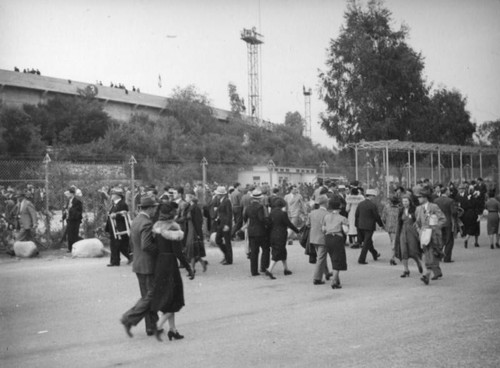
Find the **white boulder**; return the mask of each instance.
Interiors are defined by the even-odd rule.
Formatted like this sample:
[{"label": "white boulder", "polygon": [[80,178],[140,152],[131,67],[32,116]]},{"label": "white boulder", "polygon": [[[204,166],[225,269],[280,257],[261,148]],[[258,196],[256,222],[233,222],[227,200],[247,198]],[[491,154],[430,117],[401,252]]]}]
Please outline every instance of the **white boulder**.
[{"label": "white boulder", "polygon": [[99,239],[95,238],[88,239],[84,239],[74,243],[72,249],[72,256],[78,258],[93,258],[100,257],[104,256],[105,252],[104,247],[102,243]]},{"label": "white boulder", "polygon": [[38,256],[39,252],[37,247],[33,241],[18,241],[14,242],[13,248],[15,255],[19,257],[28,258]]}]

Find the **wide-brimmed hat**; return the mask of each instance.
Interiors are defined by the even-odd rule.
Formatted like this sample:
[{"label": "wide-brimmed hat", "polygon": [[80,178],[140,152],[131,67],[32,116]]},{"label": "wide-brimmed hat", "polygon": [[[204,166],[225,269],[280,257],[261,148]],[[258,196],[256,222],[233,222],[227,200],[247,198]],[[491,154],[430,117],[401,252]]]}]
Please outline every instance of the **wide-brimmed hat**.
[{"label": "wide-brimmed hat", "polygon": [[254,198],[258,199],[262,198],[263,195],[261,190],[257,188],[258,189],[253,190],[251,195],[253,199]]},{"label": "wide-brimmed hat", "polygon": [[218,186],[214,193],[217,195],[223,195],[227,194],[227,191],[225,187],[223,186]]},{"label": "wide-brimmed hat", "polygon": [[158,206],[156,199],[150,196],[143,196],[141,199],[139,206],[141,208],[148,208]]},{"label": "wide-brimmed hat", "polygon": [[339,186],[338,184],[338,189],[341,190],[346,189],[346,186],[342,184],[340,184]]},{"label": "wide-brimmed hat", "polygon": [[116,187],[111,190],[111,194],[115,194],[118,195],[122,197],[124,197],[124,193],[123,189],[119,187]]},{"label": "wide-brimmed hat", "polygon": [[365,196],[377,196],[377,194],[378,194],[376,189],[367,189],[365,193]]}]

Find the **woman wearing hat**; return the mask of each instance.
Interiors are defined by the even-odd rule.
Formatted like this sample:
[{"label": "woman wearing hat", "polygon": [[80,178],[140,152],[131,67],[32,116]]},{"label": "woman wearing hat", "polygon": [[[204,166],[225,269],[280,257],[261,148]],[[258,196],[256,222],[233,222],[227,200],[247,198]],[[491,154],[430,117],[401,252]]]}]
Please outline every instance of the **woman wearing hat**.
[{"label": "woman wearing hat", "polygon": [[416,220],[415,222],[420,234],[420,242],[423,249],[426,273],[420,278],[427,286],[431,272],[434,274],[432,280],[436,280],[443,276],[439,264],[440,260],[443,256],[442,249],[442,243],[441,228],[446,222],[446,217],[440,209],[438,205],[430,202],[432,194],[428,188],[424,188],[419,191],[417,195],[420,205],[417,207],[415,215]]},{"label": "woman wearing hat", "polygon": [[470,236],[474,236],[475,241],[474,246],[479,248],[478,239],[480,232],[480,219],[483,209],[483,203],[480,197],[480,192],[475,190],[473,185],[468,188],[463,184],[459,186],[459,193],[457,200],[464,212],[461,219],[464,225],[464,232],[466,237],[464,243],[464,247],[467,249]]},{"label": "woman wearing hat", "polygon": [[419,272],[423,272],[422,266],[420,261],[422,252],[419,241],[419,235],[414,224],[416,219],[415,214],[416,209],[409,195],[403,195],[401,198],[402,207],[398,210],[397,223],[397,227],[395,237],[395,256],[402,261],[404,268],[404,273],[400,276],[403,278],[409,277],[410,273],[408,266],[408,261],[410,258],[416,261]]},{"label": "woman wearing hat", "polygon": [[152,228],[155,235],[155,242],[158,248],[158,255],[155,268],[155,276],[153,296],[151,303],[151,311],[161,311],[163,314],[160,318],[157,325],[156,334],[157,339],[161,341],[160,334],[162,330],[162,326],[168,321],[169,325],[169,330],[167,335],[169,340],[176,339],[181,339],[185,336],[180,335],[176,328],[175,321],[175,313],[179,311],[184,305],[184,301],[183,284],[178,265],[177,260],[182,264],[187,271],[190,280],[194,279],[194,274],[189,263],[182,252],[182,241],[184,234],[179,225],[175,222],[178,206],[175,202],[160,205],[159,218]]},{"label": "woman wearing hat", "polygon": [[287,229],[290,228],[296,233],[300,232],[291,222],[287,214],[286,207],[286,201],[279,197],[275,197],[271,204],[271,211],[269,216],[270,224],[271,261],[269,268],[266,270],[265,274],[272,279],[275,279],[272,273],[275,266],[278,261],[282,261],[284,269],[284,275],[287,276],[292,274],[287,265],[287,251],[286,247],[287,239]]},{"label": "woman wearing hat", "polygon": [[331,287],[334,289],[342,288],[339,277],[339,272],[347,270],[346,254],[345,249],[345,234],[343,230],[343,226],[349,226],[349,219],[339,214],[343,203],[335,198],[329,200],[328,206],[330,211],[324,218],[322,224],[322,230],[325,235],[325,248],[330,257],[333,271],[333,275]]},{"label": "woman wearing hat", "polygon": [[351,248],[355,249],[359,249],[359,244],[357,240],[357,229],[355,225],[355,214],[358,204],[366,198],[358,191],[360,190],[356,187],[351,187],[350,193],[346,197],[346,211],[348,212],[349,226],[349,233],[348,231],[349,243],[351,244]]}]

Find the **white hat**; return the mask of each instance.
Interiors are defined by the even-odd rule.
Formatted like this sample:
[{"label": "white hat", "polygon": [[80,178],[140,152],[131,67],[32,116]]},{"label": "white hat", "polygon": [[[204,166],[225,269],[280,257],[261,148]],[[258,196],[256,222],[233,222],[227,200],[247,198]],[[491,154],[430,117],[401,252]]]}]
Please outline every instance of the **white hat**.
[{"label": "white hat", "polygon": [[378,194],[376,189],[367,189],[365,195],[368,196],[377,196],[377,194]]},{"label": "white hat", "polygon": [[339,186],[338,184],[338,189],[346,189],[346,186],[341,184]]},{"label": "white hat", "polygon": [[255,198],[262,198],[262,192],[261,190],[257,188],[258,189],[253,190],[252,193],[252,197]]},{"label": "white hat", "polygon": [[223,195],[227,194],[226,188],[223,186],[218,186],[215,192],[215,194],[219,195]]}]

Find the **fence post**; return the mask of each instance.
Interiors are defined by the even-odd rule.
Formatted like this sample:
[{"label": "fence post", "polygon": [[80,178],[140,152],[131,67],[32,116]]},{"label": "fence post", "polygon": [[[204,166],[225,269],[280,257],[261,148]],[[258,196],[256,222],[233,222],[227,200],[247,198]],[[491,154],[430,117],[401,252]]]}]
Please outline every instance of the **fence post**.
[{"label": "fence post", "polygon": [[270,189],[272,192],[273,184],[273,177],[274,169],[276,166],[273,160],[271,158],[268,162],[268,165],[267,165],[270,172]]},{"label": "fence post", "polygon": [[45,205],[46,217],[45,215],[46,222],[45,227],[47,240],[49,239],[50,235],[50,228],[49,195],[49,164],[51,161],[49,154],[47,153],[44,158],[43,163],[45,166]]},{"label": "fence post", "polygon": [[134,218],[135,216],[135,164],[137,164],[137,162],[134,156],[132,154],[129,161],[129,163],[131,167],[131,183],[130,181],[131,189],[131,217]]},{"label": "fence post", "polygon": [[208,164],[208,162],[204,156],[201,161],[202,171],[202,181],[203,189],[202,193],[203,197],[203,203],[206,204],[206,180],[207,182],[206,173],[206,167]]},{"label": "fence post", "polygon": [[325,171],[328,166],[327,162],[324,159],[320,164],[320,168],[322,169],[323,183],[324,186],[325,184],[326,179],[326,175]]}]

